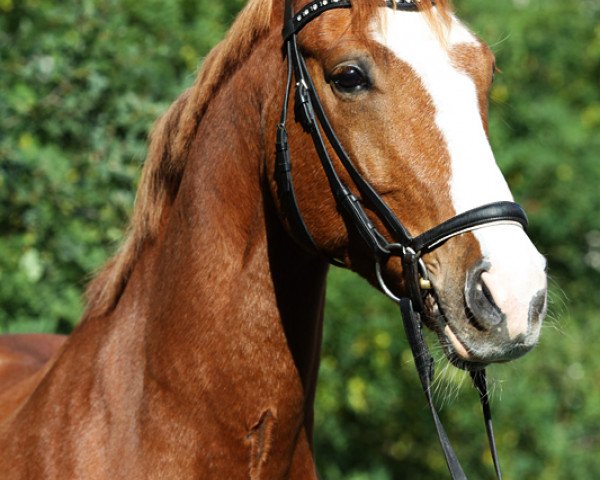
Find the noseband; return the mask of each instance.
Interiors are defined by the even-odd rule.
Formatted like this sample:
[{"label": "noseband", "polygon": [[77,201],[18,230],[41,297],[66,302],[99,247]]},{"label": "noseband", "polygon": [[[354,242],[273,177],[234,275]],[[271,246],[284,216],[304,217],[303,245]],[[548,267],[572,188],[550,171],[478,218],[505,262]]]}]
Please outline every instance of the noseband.
[{"label": "noseband", "polygon": [[[431,394],[434,362],[423,339],[421,316],[425,311],[424,299],[431,287],[422,255],[435,249],[451,238],[479,228],[508,223],[527,229],[527,217],[522,208],[513,202],[495,202],[462,213],[417,236],[412,236],[382,198],[358,171],[333,130],[321,103],[297,41],[297,35],[302,28],[325,11],[338,8],[351,8],[350,0],[315,0],[296,13],[292,13],[292,0],[286,0],[283,34],[284,46],[288,61],[287,81],[280,121],[277,127],[275,175],[283,214],[297,243],[309,252],[320,253],[299,209],[293,184],[286,126],[287,112],[293,77],[295,80],[295,100],[296,114],[306,131],[310,133],[339,211],[347,225],[355,229],[373,258],[376,276],[382,291],[400,306],[404,327],[450,473],[453,479],[467,479],[456,456],[435,408]],[[502,479],[493,433],[484,369],[470,372],[481,401],[487,433],[497,478]],[[396,296],[383,280],[382,268],[392,256],[401,258],[407,296]],[[338,175],[326,146],[325,137],[360,194],[360,200]],[[385,6],[399,10],[417,11],[416,0],[386,0]],[[366,214],[363,203],[367,204],[384,226],[393,241],[388,241]],[[333,265],[344,266],[337,258],[327,258]]]}]

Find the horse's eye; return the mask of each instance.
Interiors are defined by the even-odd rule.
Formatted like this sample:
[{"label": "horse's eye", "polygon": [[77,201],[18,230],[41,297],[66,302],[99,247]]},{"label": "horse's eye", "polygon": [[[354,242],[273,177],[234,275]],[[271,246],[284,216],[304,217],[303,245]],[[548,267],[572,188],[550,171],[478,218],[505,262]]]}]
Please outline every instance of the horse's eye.
[{"label": "horse's eye", "polygon": [[370,87],[370,82],[366,73],[359,67],[355,65],[341,65],[343,66],[336,67],[330,76],[330,81],[336,89],[343,93],[352,93],[364,90]]}]

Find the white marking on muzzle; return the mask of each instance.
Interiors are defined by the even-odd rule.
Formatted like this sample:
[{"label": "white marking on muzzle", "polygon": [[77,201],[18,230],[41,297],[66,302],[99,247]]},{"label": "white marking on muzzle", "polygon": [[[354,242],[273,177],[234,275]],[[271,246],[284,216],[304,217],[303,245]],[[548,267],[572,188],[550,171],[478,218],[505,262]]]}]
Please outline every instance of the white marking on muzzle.
[{"label": "white marking on muzzle", "polygon": [[[450,194],[454,208],[457,214],[488,203],[505,200],[512,201],[513,197],[497,165],[483,126],[476,88],[473,79],[454,65],[448,52],[457,45],[467,45],[480,46],[479,42],[465,26],[453,17],[446,36],[447,45],[443,45],[423,14],[397,11],[382,7],[380,14],[385,16],[383,22],[373,24],[372,37],[388,48],[401,60],[409,65],[421,80],[435,107],[435,121],[445,141],[451,162]],[[518,227],[510,225],[500,225],[473,231],[483,255],[491,265],[491,269],[482,276],[497,305],[506,316],[508,332],[511,338],[529,334],[538,334],[530,329],[528,318],[531,299],[541,290],[546,289],[545,260],[537,251],[525,233]],[[384,31],[379,30],[375,25],[382,25]]]}]

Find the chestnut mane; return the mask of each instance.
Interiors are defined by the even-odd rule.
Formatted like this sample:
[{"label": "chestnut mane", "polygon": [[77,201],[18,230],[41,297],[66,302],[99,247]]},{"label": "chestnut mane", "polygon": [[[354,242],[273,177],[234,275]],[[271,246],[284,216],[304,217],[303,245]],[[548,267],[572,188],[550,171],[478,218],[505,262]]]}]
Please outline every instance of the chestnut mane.
[{"label": "chestnut mane", "polygon": [[[88,305],[85,317],[95,317],[107,314],[116,306],[144,246],[156,238],[166,207],[171,204],[177,194],[186,163],[189,147],[211,99],[219,89],[243,63],[250,55],[257,42],[264,38],[271,26],[274,8],[273,0],[250,0],[237,17],[224,39],[207,56],[193,85],[184,92],[157,121],[152,130],[149,147],[140,180],[132,216],[125,239],[115,256],[106,264],[88,287],[86,294]],[[381,6],[381,0],[355,0],[353,7],[353,20],[357,26],[364,25],[372,16],[375,9]],[[436,4],[446,20],[450,9],[449,0],[437,0]],[[430,10],[432,0],[420,0],[418,4],[426,13]],[[439,31],[443,28],[434,22],[432,26]]]}]

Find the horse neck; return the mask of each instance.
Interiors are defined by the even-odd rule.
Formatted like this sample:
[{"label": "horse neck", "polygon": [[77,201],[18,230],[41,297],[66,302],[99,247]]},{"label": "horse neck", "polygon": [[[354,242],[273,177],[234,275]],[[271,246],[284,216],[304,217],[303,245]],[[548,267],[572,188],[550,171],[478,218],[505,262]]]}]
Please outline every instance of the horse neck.
[{"label": "horse neck", "polygon": [[[27,451],[31,460],[90,470],[99,479],[98,469],[119,469],[119,476],[127,476],[143,463],[155,472],[198,470],[200,459],[210,471],[231,472],[221,478],[242,478],[249,459],[265,471],[263,478],[315,478],[309,445],[312,434],[312,411],[320,345],[326,262],[301,252],[282,227],[266,185],[264,162],[273,161],[274,130],[284,77],[277,32],[273,41],[259,43],[244,66],[234,73],[213,98],[190,146],[191,153],[174,202],[165,209],[158,236],[143,247],[114,311],[101,317],[89,314],[71,336],[10,422],[11,436],[0,428],[0,445],[9,460]],[[45,425],[44,435],[27,435],[33,424]]]},{"label": "horse neck", "polygon": [[[145,318],[144,345],[146,380],[169,389],[185,409],[202,396],[239,410],[241,398],[248,417],[245,422],[256,422],[256,416],[267,410],[296,412],[309,432],[312,427],[312,409],[320,349],[325,276],[327,267],[322,260],[305,255],[284,231],[275,211],[264,177],[264,161],[272,161],[272,131],[263,131],[264,125],[274,127],[279,99],[273,99],[273,86],[282,83],[281,59],[275,58],[268,46],[259,47],[253,56],[224,86],[210,103],[191,147],[191,154],[176,198],[167,215],[159,238],[146,254],[140,272],[134,272],[129,290],[145,300],[124,297],[121,301],[139,304],[138,314]],[[257,64],[262,72],[271,72],[276,78],[256,78]]]}]

